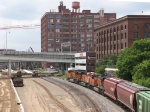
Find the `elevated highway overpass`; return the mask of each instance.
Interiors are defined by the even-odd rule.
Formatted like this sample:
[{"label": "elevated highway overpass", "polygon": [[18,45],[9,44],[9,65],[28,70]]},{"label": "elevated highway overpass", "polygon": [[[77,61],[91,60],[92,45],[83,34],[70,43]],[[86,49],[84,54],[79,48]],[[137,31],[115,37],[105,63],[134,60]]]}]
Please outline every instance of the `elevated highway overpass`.
[{"label": "elevated highway overpass", "polygon": [[11,62],[30,61],[35,62],[33,61],[38,62],[36,61],[41,62],[51,62],[66,63],[75,63],[75,60],[74,53],[58,53],[54,52],[50,53],[44,52],[26,52],[22,51],[24,52],[18,51],[0,51],[0,62],[8,62],[8,70],[10,75],[11,73]]},{"label": "elevated highway overpass", "polygon": [[75,61],[74,53],[58,53],[54,52],[50,53],[36,52],[32,53],[34,52],[28,52],[12,51],[0,51],[0,61],[6,62],[11,61],[11,62],[26,61],[30,61],[34,62],[34,61],[38,62],[36,61],[43,62],[57,62],[70,63],[74,63]]}]

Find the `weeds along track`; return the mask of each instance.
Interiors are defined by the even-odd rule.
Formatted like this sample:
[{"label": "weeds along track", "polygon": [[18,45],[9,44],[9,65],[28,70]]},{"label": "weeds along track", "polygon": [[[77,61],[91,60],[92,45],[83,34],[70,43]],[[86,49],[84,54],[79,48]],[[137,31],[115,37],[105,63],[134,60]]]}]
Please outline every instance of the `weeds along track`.
[{"label": "weeds along track", "polygon": [[82,110],[84,112],[101,112],[100,108],[98,106],[95,102],[96,98],[95,100],[91,95],[90,97],[85,93],[87,92],[82,91],[78,88],[72,85],[66,81],[61,80],[63,81],[52,79],[54,78],[42,78],[45,80],[58,86],[63,89],[71,95],[76,101]]},{"label": "weeds along track", "polygon": [[33,80],[33,81],[44,89],[53,100],[64,112],[71,112],[68,107],[67,107],[57,100],[58,99],[54,96],[53,95],[47,88],[40,83],[36,82],[38,81]]}]

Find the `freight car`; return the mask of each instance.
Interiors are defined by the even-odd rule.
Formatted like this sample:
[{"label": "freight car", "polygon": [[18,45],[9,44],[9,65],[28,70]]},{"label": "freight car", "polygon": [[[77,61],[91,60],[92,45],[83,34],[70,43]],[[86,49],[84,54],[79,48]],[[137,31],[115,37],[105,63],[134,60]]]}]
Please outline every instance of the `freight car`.
[{"label": "freight car", "polygon": [[122,104],[127,107],[133,112],[150,112],[150,89],[139,85],[125,80],[114,77],[110,77],[106,75],[105,76],[99,75],[101,74],[96,74],[92,72],[89,72],[87,73],[80,70],[75,69],[73,70],[68,70],[68,80],[72,79],[73,81],[73,82],[81,84],[84,83],[85,86],[91,89],[96,88],[98,88],[98,92],[112,99],[117,102]]}]

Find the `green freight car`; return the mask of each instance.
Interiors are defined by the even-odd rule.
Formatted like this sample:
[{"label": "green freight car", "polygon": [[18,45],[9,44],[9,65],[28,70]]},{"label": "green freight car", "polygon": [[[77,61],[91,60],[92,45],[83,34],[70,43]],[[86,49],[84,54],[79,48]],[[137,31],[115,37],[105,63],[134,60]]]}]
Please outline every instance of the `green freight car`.
[{"label": "green freight car", "polygon": [[137,107],[137,111],[135,112],[150,112],[150,91],[141,91],[137,93],[136,94],[136,99]]}]

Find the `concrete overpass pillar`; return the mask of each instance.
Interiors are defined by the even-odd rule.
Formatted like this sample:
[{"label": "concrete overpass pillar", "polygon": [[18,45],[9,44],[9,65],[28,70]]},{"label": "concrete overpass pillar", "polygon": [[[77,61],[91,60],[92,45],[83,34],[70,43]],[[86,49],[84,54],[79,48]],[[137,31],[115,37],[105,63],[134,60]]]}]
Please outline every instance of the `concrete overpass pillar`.
[{"label": "concrete overpass pillar", "polygon": [[60,68],[62,72],[63,67],[61,62],[60,64]]},{"label": "concrete overpass pillar", "polygon": [[8,76],[9,74],[8,78],[11,78],[11,62],[12,61],[8,60]]},{"label": "concrete overpass pillar", "polygon": [[66,74],[68,70],[68,63],[66,63]]}]

